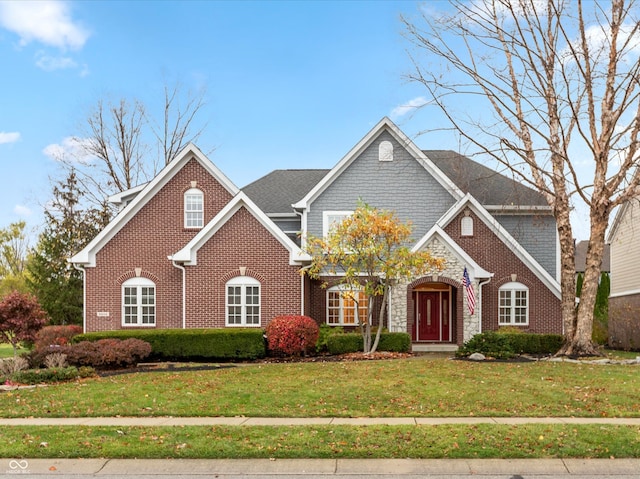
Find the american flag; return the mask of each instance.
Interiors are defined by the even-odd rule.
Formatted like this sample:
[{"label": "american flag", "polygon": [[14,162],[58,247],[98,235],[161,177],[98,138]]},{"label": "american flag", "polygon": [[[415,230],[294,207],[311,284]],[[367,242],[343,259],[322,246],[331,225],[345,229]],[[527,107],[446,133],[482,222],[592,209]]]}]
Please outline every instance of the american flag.
[{"label": "american flag", "polygon": [[473,315],[475,310],[476,302],[474,290],[466,266],[464,269],[462,281],[465,289],[465,293],[469,312],[470,315]]}]

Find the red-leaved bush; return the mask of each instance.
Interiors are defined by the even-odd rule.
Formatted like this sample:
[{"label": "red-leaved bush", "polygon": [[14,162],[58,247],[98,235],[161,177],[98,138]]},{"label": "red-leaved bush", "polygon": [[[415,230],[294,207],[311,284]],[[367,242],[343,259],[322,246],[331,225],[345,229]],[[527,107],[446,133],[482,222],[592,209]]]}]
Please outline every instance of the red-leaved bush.
[{"label": "red-leaved bush", "polygon": [[274,352],[289,355],[302,355],[315,349],[319,334],[319,328],[316,322],[311,318],[306,316],[292,315],[277,316],[267,325],[266,330],[268,349]]},{"label": "red-leaved bush", "polygon": [[37,350],[47,349],[51,346],[64,346],[68,344],[73,337],[83,332],[82,327],[77,325],[57,325],[55,326],[47,326],[43,328],[36,334],[35,343],[34,345]]},{"label": "red-leaved bush", "polygon": [[58,351],[67,355],[67,361],[70,365],[83,366],[89,366],[99,369],[106,369],[118,367],[128,367],[133,365],[150,355],[152,350],[151,345],[144,341],[134,338],[130,338],[125,340],[113,339],[104,339],[93,342],[87,341],[82,341],[78,343],[61,347]]}]

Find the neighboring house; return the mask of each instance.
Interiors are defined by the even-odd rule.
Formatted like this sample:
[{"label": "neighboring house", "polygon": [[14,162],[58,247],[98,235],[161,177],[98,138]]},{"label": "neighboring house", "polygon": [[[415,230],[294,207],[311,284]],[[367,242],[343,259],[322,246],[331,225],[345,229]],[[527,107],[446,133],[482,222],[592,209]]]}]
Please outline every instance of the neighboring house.
[{"label": "neighboring house", "polygon": [[[277,170],[239,190],[191,144],[150,183],[111,198],[124,208],[102,233],[71,261],[85,271],[85,329],[89,331],[137,327],[175,328],[249,326],[262,327],[279,314],[307,314],[320,323],[350,327],[356,324],[354,301],[343,295],[336,277],[326,276],[319,282],[300,275],[300,271],[311,259],[303,252],[305,237],[326,235],[333,223],[352,213],[360,199],[378,208],[395,211],[401,220],[413,222],[414,250],[425,249],[447,261],[444,270],[394,286],[385,323],[393,331],[409,331],[415,343],[459,345],[479,332],[509,325],[530,332],[561,333],[558,243],[553,215],[540,194],[463,156],[448,150],[422,151],[388,119],[384,118],[330,170]],[[466,267],[476,299],[475,309],[467,303],[461,278]],[[362,292],[354,296],[364,301]]]},{"label": "neighboring house", "polygon": [[608,325],[609,331],[609,344],[614,347],[630,349],[640,349],[640,277],[638,273],[640,265],[640,203],[638,199],[634,199],[620,206],[616,213],[609,232],[607,240],[610,246],[610,273],[609,320]]},{"label": "neighboring house", "polygon": [[[575,243],[575,264],[576,274],[585,273],[586,257],[588,244],[588,240],[583,240]],[[611,269],[610,260],[610,245],[605,243],[601,267],[601,273],[610,273]]]}]

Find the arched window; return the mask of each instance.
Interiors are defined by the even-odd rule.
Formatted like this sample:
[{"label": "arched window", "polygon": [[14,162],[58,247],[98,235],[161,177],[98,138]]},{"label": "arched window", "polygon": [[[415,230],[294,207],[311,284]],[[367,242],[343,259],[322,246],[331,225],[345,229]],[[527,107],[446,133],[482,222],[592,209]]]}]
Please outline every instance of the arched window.
[{"label": "arched window", "polygon": [[[354,326],[362,323],[366,323],[368,319],[368,299],[365,293],[360,290],[353,290],[343,286],[335,286],[327,289],[327,324],[332,325],[348,326],[350,325]],[[357,317],[356,314],[356,306],[357,308]]]},{"label": "arched window", "polygon": [[473,236],[473,232],[474,226],[473,218],[470,216],[464,216],[461,220],[461,235],[464,236]]},{"label": "arched window", "polygon": [[204,219],[204,209],[203,192],[196,188],[191,188],[184,193],[184,227],[187,228],[201,229],[203,227]]},{"label": "arched window", "polygon": [[393,144],[389,141],[384,141],[380,142],[379,147],[379,161],[393,161]]},{"label": "arched window", "polygon": [[146,278],[140,277],[136,277],[125,281],[122,285],[122,326],[146,326],[153,327],[156,323],[156,288],[154,282]]},{"label": "arched window", "polygon": [[524,325],[528,325],[528,304],[529,288],[523,284],[518,282],[509,282],[499,287],[499,325],[510,325],[515,326]]},{"label": "arched window", "polygon": [[239,276],[232,279],[226,283],[226,326],[260,326],[260,282],[251,277],[245,276]]}]

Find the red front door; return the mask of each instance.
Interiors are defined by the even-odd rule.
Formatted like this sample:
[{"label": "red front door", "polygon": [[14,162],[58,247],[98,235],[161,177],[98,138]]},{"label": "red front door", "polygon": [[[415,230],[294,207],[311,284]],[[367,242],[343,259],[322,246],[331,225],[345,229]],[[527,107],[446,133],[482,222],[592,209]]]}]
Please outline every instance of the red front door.
[{"label": "red front door", "polygon": [[416,316],[412,330],[413,341],[440,341],[449,342],[451,337],[450,330],[450,306],[449,297],[450,295],[448,291],[420,291],[416,293]]}]

